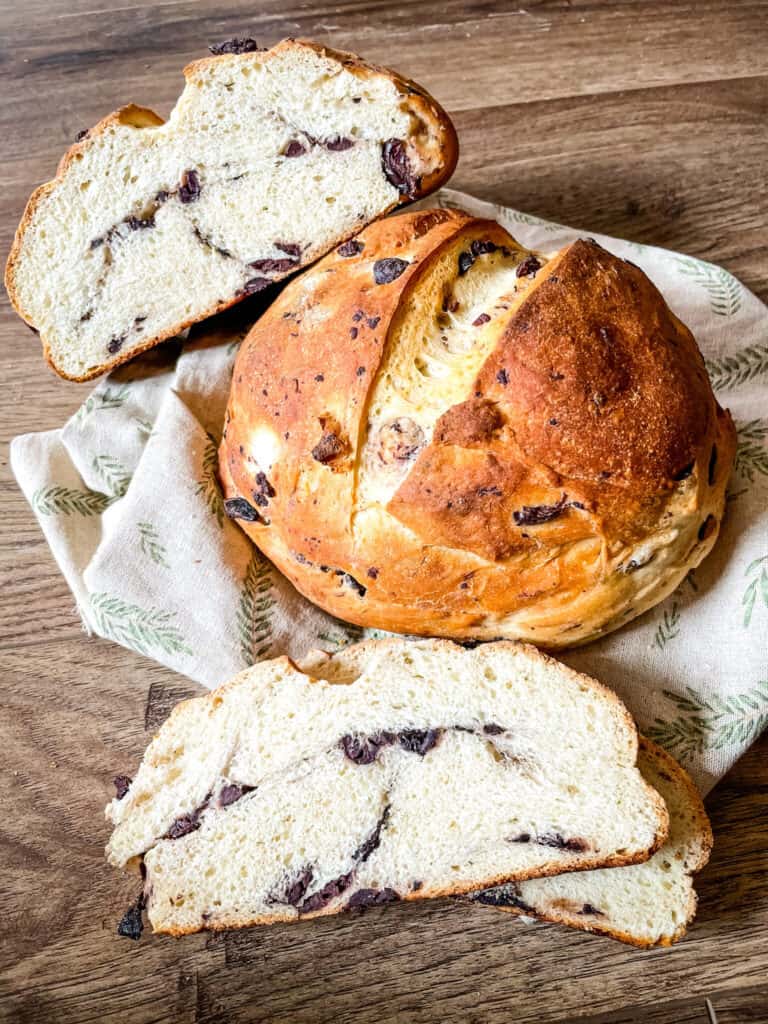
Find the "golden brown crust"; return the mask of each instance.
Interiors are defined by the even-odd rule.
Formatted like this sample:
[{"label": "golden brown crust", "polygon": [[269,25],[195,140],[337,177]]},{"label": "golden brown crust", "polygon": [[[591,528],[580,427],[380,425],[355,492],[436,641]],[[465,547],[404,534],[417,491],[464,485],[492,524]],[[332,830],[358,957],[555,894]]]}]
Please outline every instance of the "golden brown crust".
[{"label": "golden brown crust", "polygon": [[[477,380],[481,390],[510,409],[509,425],[522,449],[564,478],[576,478],[597,488],[608,480],[624,492],[671,482],[697,456],[702,437],[711,434],[714,405],[702,357],[690,332],[672,315],[655,286],[637,267],[606,252],[592,240],[578,240],[562,251],[540,274],[541,281],[509,322],[499,344]],[[514,403],[506,403],[506,389],[514,390]]]},{"label": "golden brown crust", "polygon": [[[561,252],[518,291],[506,314],[487,324],[490,351],[460,399],[441,411],[431,438],[422,443],[415,424],[398,423],[406,474],[384,506],[360,508],[359,486],[373,391],[382,372],[400,380],[402,366],[394,362],[392,337],[409,317],[419,322],[433,270],[446,255],[464,253],[477,238],[512,247],[516,243],[500,226],[452,211],[429,211],[393,217],[360,233],[362,252],[346,261],[333,253],[289,286],[254,327],[238,353],[220,461],[226,497],[251,499],[256,473],[266,474],[274,491],[261,522],[241,522],[242,527],[306,597],[346,621],[399,632],[460,638],[520,637],[551,648],[577,645],[617,627],[664,598],[709,551],[717,537],[736,440],[732,420],[715,402],[695,341],[642,272],[589,241],[578,241]],[[345,458],[330,464],[312,458],[326,416],[333,415],[343,436]],[[407,262],[405,271],[389,283],[374,285],[376,265],[393,259]],[[391,438],[381,460],[390,462]],[[268,437],[268,459],[259,440]]]},{"label": "golden brown crust", "polygon": [[689,773],[676,759],[663,748],[645,736],[639,735],[639,746],[647,756],[652,757],[657,763],[659,773],[666,772],[675,779],[677,784],[685,789],[689,812],[696,821],[698,857],[690,868],[690,873],[694,874],[704,868],[708,862],[714,843],[712,827],[701,795]]},{"label": "golden brown crust", "polygon": [[[424,197],[444,184],[451,176],[458,160],[458,138],[450,118],[440,105],[421,87],[391,70],[367,62],[356,55],[334,50],[309,41],[285,39],[267,52],[212,56],[191,63],[184,68],[185,81],[220,60],[263,60],[272,54],[296,47],[304,47],[342,63],[360,77],[383,75],[388,76],[401,94],[406,95],[415,117],[421,115],[439,134],[442,162],[439,168],[420,179],[417,194],[410,196],[402,195],[382,216],[394,208]],[[16,231],[5,268],[4,283],[12,305],[20,317],[37,333],[33,315],[24,310],[15,281],[16,266],[21,256],[25,234],[41,201],[55,190],[69,167],[80,155],[94,138],[102,135],[113,124],[132,125],[138,128],[164,125],[164,120],[151,109],[129,104],[109,114],[70,147],[59,161],[55,177],[37,188],[29,198]],[[186,319],[124,352],[116,354],[98,366],[81,375],[69,375],[55,364],[47,340],[41,337],[44,358],[52,370],[64,379],[79,382],[91,380],[123,364],[189,327],[242,301],[244,294],[213,305],[200,315]],[[328,246],[329,250],[345,241],[345,236],[339,236]],[[276,274],[273,281],[278,282],[287,274]]]},{"label": "golden brown crust", "polygon": [[[571,928],[614,939],[637,948],[651,948],[655,946],[669,947],[686,933],[686,925],[681,925],[675,932],[673,936],[663,936],[657,941],[647,941],[634,934],[617,929],[611,928],[597,921],[562,914],[536,911],[532,909],[523,910],[512,907],[498,907],[486,906],[485,909],[499,911],[512,914],[519,917],[528,917],[554,924],[564,925]],[[692,920],[693,912],[688,920]],[[484,906],[478,902],[477,906]]]}]

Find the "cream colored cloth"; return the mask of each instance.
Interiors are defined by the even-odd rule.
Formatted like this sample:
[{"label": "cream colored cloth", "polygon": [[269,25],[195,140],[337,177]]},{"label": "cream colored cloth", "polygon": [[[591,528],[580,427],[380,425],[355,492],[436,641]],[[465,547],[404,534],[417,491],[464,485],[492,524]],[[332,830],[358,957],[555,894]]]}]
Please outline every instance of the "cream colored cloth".
[{"label": "cream colored cloth", "polygon": [[[234,357],[242,335],[225,328],[194,330],[187,344],[169,343],[105,378],[63,429],[15,438],[11,450],[12,466],[90,630],[152,658],[206,686],[216,686],[256,660],[283,653],[298,656],[316,645],[331,650],[369,633],[331,618],[307,602],[251,545],[237,525],[226,518],[215,473],[216,456]],[[666,601],[608,638],[564,656],[565,661],[611,685],[632,709],[642,729],[687,765],[704,792],[722,776],[768,721],[768,309],[724,269],[672,252],[596,235],[605,248],[638,264],[661,289],[674,312],[695,332],[721,403],[731,408],[739,430],[739,447],[723,531],[714,552]],[[499,220],[527,247],[551,252],[585,233],[446,189],[429,201]]]}]

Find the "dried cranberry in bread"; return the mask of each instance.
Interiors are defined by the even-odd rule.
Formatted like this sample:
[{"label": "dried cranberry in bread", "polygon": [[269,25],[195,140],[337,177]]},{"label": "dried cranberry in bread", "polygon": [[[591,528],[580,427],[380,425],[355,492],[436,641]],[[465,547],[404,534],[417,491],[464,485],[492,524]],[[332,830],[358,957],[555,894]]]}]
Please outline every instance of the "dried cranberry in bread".
[{"label": "dried cranberry in bread", "polygon": [[307,598],[346,621],[400,632],[461,638],[522,638],[547,647],[574,646],[617,628],[665,597],[709,552],[718,534],[735,443],[732,420],[716,403],[696,343],[643,272],[588,240],[577,241],[550,259],[523,250],[500,225],[451,210],[407,213],[375,224],[290,284],[246,337],[236,363],[219,466],[231,512],[258,545]]},{"label": "dried cranberry in bread", "polygon": [[659,850],[645,863],[606,870],[602,869],[512,883],[474,894],[471,898],[476,902],[523,915],[535,916],[575,928],[609,936],[636,946],[670,945],[683,936],[696,911],[697,899],[693,886],[693,875],[707,864],[712,845],[712,830],[701,798],[687,773],[669,754],[648,739],[640,737],[638,766],[644,778],[664,799],[670,815],[669,836]]},{"label": "dried cranberry in bread", "polygon": [[46,358],[59,375],[76,381],[92,378],[213,313],[263,289],[309,263],[394,206],[429,193],[449,178],[457,158],[457,137],[445,112],[418,86],[391,71],[313,43],[287,40],[264,53],[250,40],[235,40],[185,68],[186,86],[167,123],[150,110],[127,105],[79,137],[61,161],[56,178],[36,190],[26,207],[8,262],[5,284],[17,312],[40,334]]},{"label": "dried cranberry in bread", "polygon": [[106,808],[115,828],[106,852],[112,865],[142,860],[146,881],[140,902],[122,923],[122,932],[135,935],[143,904],[155,931],[176,933],[301,919],[384,902],[463,893],[503,881],[647,859],[665,839],[669,822],[663,802],[636,770],[637,732],[624,706],[609,690],[532,649],[504,642],[467,650],[447,642],[392,640],[362,643],[333,656],[314,654],[299,669],[285,657],[255,665],[222,688],[178,706],[153,740],[128,790]]}]

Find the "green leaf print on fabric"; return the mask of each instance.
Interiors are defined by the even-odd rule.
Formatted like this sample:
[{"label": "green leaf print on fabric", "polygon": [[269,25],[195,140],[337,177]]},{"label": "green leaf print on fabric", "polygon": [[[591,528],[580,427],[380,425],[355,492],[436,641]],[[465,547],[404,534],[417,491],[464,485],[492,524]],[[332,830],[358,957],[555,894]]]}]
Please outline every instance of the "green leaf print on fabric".
[{"label": "green leaf print on fabric", "polygon": [[725,269],[687,257],[677,257],[675,261],[681,272],[703,287],[708,295],[711,309],[716,315],[728,317],[736,314],[741,306],[743,288],[739,281]]},{"label": "green leaf print on fabric", "polygon": [[696,593],[699,591],[699,585],[695,577],[696,568],[689,570],[689,571],[675,590],[675,594],[684,594],[686,587],[690,589],[691,592]]},{"label": "green leaf print on fabric", "polygon": [[460,212],[465,212],[465,208],[458,202],[449,197],[442,195],[438,196],[438,203],[440,208],[452,210],[456,210]]},{"label": "green leaf print on fabric", "polygon": [[226,353],[229,356],[235,354],[239,349],[248,332],[248,328],[243,329],[238,331],[235,337],[231,340],[227,346]]},{"label": "green leaf print on fabric", "polygon": [[271,563],[254,547],[245,573],[237,615],[237,620],[241,657],[247,667],[266,657],[272,643],[271,615],[275,602],[272,592],[273,583]]},{"label": "green leaf print on fabric", "polygon": [[224,501],[217,475],[218,467],[218,449],[216,441],[211,435],[207,433],[205,448],[203,454],[201,468],[201,475],[197,482],[196,494],[202,496],[210,512],[216,518],[219,528],[223,528],[224,518]]},{"label": "green leaf print on fabric", "polygon": [[135,422],[137,425],[137,432],[148,441],[152,434],[154,427],[150,421],[139,418],[135,418]]},{"label": "green leaf print on fabric", "polygon": [[696,577],[696,569],[691,569],[674,590],[671,608],[664,610],[662,620],[657,627],[654,636],[654,644],[661,650],[672,640],[676,638],[680,632],[681,612],[681,603],[686,596],[698,593],[699,587]]},{"label": "green leaf print on fabric", "polygon": [[768,435],[768,423],[761,419],[755,419],[750,421],[737,424],[738,441],[734,465],[734,471],[743,479],[753,482],[756,474],[768,477],[768,448],[765,444],[765,440]]},{"label": "green leaf print on fabric", "polygon": [[387,639],[391,638],[392,634],[385,631],[368,627],[362,627],[357,625],[336,620],[330,627],[318,633],[318,640],[333,647],[337,651],[347,646],[361,641]]},{"label": "green leaf print on fabric", "polygon": [[622,240],[623,244],[631,248],[636,254],[641,255],[646,251],[649,247],[640,243],[628,240]]},{"label": "green leaf print on fabric", "polygon": [[92,394],[86,400],[75,415],[75,421],[80,427],[90,414],[99,411],[118,408],[122,406],[130,394],[130,389],[127,384],[116,388],[106,387],[103,391]]},{"label": "green leaf print on fabric", "polygon": [[657,628],[654,637],[654,643],[659,649],[663,649],[667,643],[676,637],[680,631],[680,611],[678,602],[674,601],[671,608],[664,611],[662,621]]},{"label": "green leaf print on fabric", "polygon": [[103,635],[144,655],[151,656],[152,652],[160,651],[169,655],[181,653],[192,655],[192,651],[187,645],[181,632],[173,622],[177,613],[153,608],[145,609],[104,592],[97,592],[90,595],[91,608],[98,631]]},{"label": "green leaf print on fabric", "polygon": [[706,699],[691,687],[687,687],[684,696],[664,689],[663,694],[681,712],[674,720],[667,721],[657,718],[653,726],[646,730],[647,735],[677,757],[687,760],[707,749],[714,750],[735,744],[745,745],[754,741],[768,724],[768,680],[764,680],[751,689],[735,696],[724,697],[712,696]]},{"label": "green leaf print on fabric", "polygon": [[112,499],[107,495],[88,489],[77,489],[54,485],[38,489],[32,497],[32,506],[39,514],[48,516],[57,515],[69,516],[75,514],[87,517],[102,514],[109,505]]},{"label": "green leaf print on fabric", "polygon": [[92,467],[95,473],[103,480],[110,495],[115,499],[123,497],[126,493],[131,480],[131,474],[119,460],[108,454],[94,456],[92,463]]},{"label": "green leaf print on fabric", "polygon": [[563,226],[557,223],[544,220],[534,215],[518,211],[506,209],[502,206],[495,204],[495,209],[497,214],[500,219],[510,220],[514,223],[539,227],[549,233],[555,233],[563,229]]},{"label": "green leaf print on fabric", "polygon": [[746,383],[757,377],[768,373],[768,342],[745,347],[734,354],[711,360],[705,360],[706,368],[714,390],[728,390]]},{"label": "green leaf print on fabric", "polygon": [[768,610],[768,554],[752,561],[744,572],[747,577],[754,576],[744,592],[741,602],[744,610],[743,624],[745,628],[750,626],[756,605],[762,604]]},{"label": "green leaf print on fabric", "polygon": [[337,626],[331,627],[323,631],[318,634],[318,639],[323,642],[332,646],[338,650],[350,644],[355,643],[363,639],[363,628],[359,626],[349,623],[343,623],[339,622]]},{"label": "green leaf print on fabric", "polygon": [[142,552],[156,564],[166,568],[171,568],[166,559],[167,553],[166,548],[161,544],[157,530],[151,523],[144,521],[136,523],[140,536],[140,547]]}]

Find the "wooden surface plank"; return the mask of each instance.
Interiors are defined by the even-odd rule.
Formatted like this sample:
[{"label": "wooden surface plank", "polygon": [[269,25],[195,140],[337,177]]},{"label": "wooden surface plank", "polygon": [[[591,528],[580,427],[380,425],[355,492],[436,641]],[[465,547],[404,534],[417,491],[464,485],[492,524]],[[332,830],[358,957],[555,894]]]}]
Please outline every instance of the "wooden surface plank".
[{"label": "wooden surface plank", "polygon": [[[460,112],[455,119],[462,145],[460,165],[453,183],[477,196],[538,213],[546,218],[637,241],[676,249],[725,265],[763,299],[768,298],[768,241],[764,233],[768,193],[765,159],[768,147],[768,77],[749,78],[576,97]],[[491,174],[488,167],[489,153],[493,158]]]},{"label": "wooden surface plank", "polygon": [[[105,104],[113,93],[119,102],[170,103],[184,62],[198,57],[206,42],[244,33],[256,36],[263,46],[286,36],[305,36],[343,48],[362,49],[370,59],[400,65],[419,80],[425,80],[452,110],[507,102],[536,96],[541,99],[705,80],[716,81],[756,74],[765,60],[764,39],[756,29],[765,6],[758,2],[699,2],[600,3],[593,0],[541,0],[517,5],[484,0],[380,2],[305,3],[264,0],[257,7],[246,0],[228,3],[225,8],[210,3],[172,2],[122,4],[112,9],[89,0],[50,6],[43,0],[28,0],[8,16],[8,70],[25,90],[19,101],[34,109],[34,83],[55,73],[80,78],[79,90],[89,93],[88,102]],[[103,89],[95,96],[83,75],[89,71],[105,74]],[[158,82],[155,72],[169,71],[168,50],[178,55],[172,73]],[[141,90],[136,96],[125,96],[125,88]]]},{"label": "wooden surface plank", "polygon": [[[704,996],[712,998],[721,1024],[768,1021],[766,869],[768,865],[768,738],[757,744],[708,799],[717,841],[713,860],[700,879],[701,913],[687,940],[671,950],[639,951],[544,924],[528,926],[488,908],[441,901],[252,932],[130,943],[115,936],[115,926],[137,883],[106,868],[101,855],[108,831],[102,817],[112,773],[132,771],[150,735],[176,701],[197,689],[179,676],[102,640],[84,637],[74,602],[8,470],[7,443],[16,432],[57,427],[90,389],[54,379],[41,361],[38,342],[13,315],[4,296],[0,306],[0,743],[4,755],[0,783],[0,1019],[16,1022],[264,1022],[563,1023],[705,1022]],[[0,7],[0,251],[4,256],[29,191],[48,176],[74,133],[130,99],[168,112],[181,87],[180,67],[212,41],[245,32],[267,46],[286,34],[306,35],[393,65],[429,87],[456,117],[463,153],[453,184],[557,220],[687,251],[723,263],[767,299],[768,7],[767,3],[545,2],[517,6],[488,0],[417,2],[200,2],[100,4],[94,0],[28,0]]]}]

